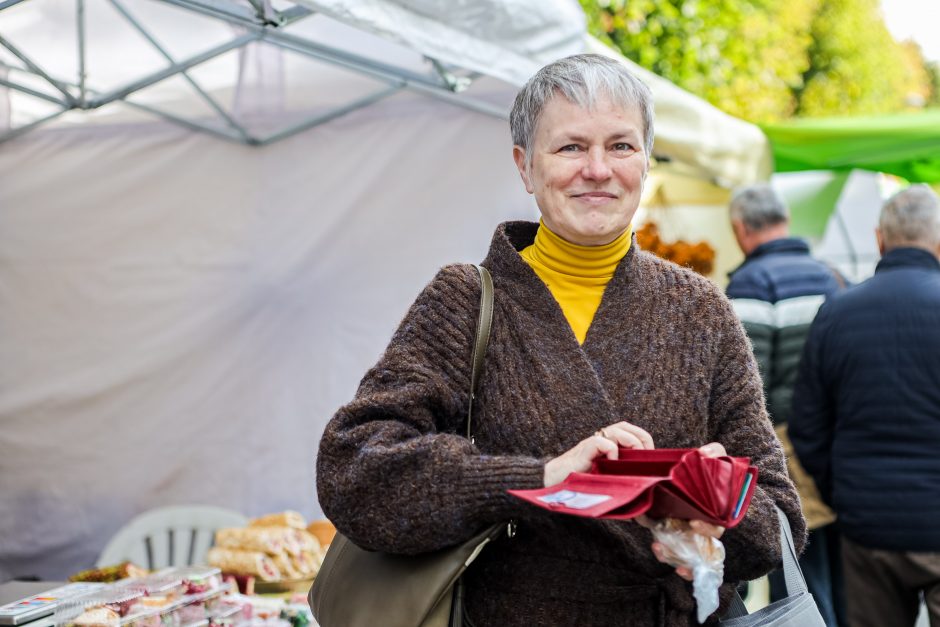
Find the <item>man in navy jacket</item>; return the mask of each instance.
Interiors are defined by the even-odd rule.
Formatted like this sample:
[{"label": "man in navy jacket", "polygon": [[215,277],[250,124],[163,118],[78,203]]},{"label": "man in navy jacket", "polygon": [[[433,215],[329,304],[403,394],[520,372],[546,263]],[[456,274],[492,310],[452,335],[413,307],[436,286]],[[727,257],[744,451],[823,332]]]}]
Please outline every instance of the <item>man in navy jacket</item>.
[{"label": "man in navy jacket", "polygon": [[[726,291],[751,341],[764,385],[767,409],[787,456],[788,470],[800,496],[803,512],[810,531],[806,550],[799,559],[807,584],[827,625],[833,627],[844,624],[839,538],[834,525],[835,515],[820,499],[814,483],[794,457],[787,435],[787,427],[800,356],[812,321],[824,300],[845,285],[841,275],[824,263],[812,258],[806,241],[789,235],[789,211],[783,199],[767,183],[737,189],[730,203],[731,224],[738,244],[745,256],[744,262],[732,272]],[[778,570],[769,576],[771,602],[782,599],[787,593],[783,572]]]},{"label": "man in navy jacket", "polygon": [[926,186],[915,185],[895,195],[884,205],[876,233],[882,257],[872,278],[834,297],[822,306],[811,328],[800,365],[789,430],[797,455],[815,480],[825,501],[835,509],[844,535],[842,545],[848,616],[851,627],[915,625],[920,593],[924,593],[932,624],[940,624],[940,198]]}]

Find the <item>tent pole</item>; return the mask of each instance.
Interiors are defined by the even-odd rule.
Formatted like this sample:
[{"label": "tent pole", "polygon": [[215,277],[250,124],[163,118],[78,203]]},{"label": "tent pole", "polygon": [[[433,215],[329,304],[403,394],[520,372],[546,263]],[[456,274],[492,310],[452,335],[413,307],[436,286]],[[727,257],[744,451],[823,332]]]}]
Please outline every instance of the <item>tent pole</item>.
[{"label": "tent pole", "polygon": [[385,69],[379,64],[362,59],[352,58],[347,53],[338,51],[282,33],[267,31],[264,40],[284,48],[388,82],[402,84],[407,88],[436,98],[457,106],[500,119],[508,119],[508,111],[494,105],[455,94],[444,86],[419,75],[395,69]]},{"label": "tent pole", "polygon": [[847,228],[844,218],[838,208],[835,213],[836,221],[845,240],[849,254],[849,258],[853,268],[853,274],[856,278],[859,274],[859,262],[858,255]]},{"label": "tent pole", "polygon": [[270,144],[307,129],[324,123],[356,110],[370,105],[396,93],[401,90],[403,86],[393,86],[376,92],[349,104],[295,125],[260,140],[258,145],[265,145]]},{"label": "tent pole", "polygon": [[69,104],[45,93],[37,91],[9,80],[0,78],[0,85],[4,86],[57,105],[65,109],[69,109]]},{"label": "tent pole", "polygon": [[85,7],[84,0],[76,0],[77,4],[76,9],[76,19],[78,50],[78,59],[79,97],[81,106],[84,107],[87,103],[85,83],[86,81],[86,67],[85,63],[86,59],[85,18]]},{"label": "tent pole", "polygon": [[60,82],[52,78],[35,63],[19,50],[10,42],[0,35],[0,44],[18,58],[31,70],[49,83],[65,96],[65,100],[71,108],[77,105],[74,98],[65,88]]},{"label": "tent pole", "polygon": [[[246,130],[205,91],[185,70],[181,70],[180,74],[219,116],[246,141],[249,141],[249,136]],[[116,9],[131,25],[135,27],[138,31],[172,66],[176,61],[136,19],[130,13],[118,0],[109,0]]]},{"label": "tent pole", "polygon": [[150,106],[125,100],[119,100],[122,104],[156,115],[174,123],[198,132],[203,132],[224,139],[242,144],[253,144],[257,143],[257,139],[247,135],[243,136],[227,132],[221,129],[198,123],[175,115]]},{"label": "tent pole", "polygon": [[203,53],[194,56],[184,61],[125,86],[119,89],[103,95],[92,100],[89,107],[96,108],[116,100],[121,100],[131,93],[142,89],[227,52],[259,38],[257,34],[252,33],[244,35]]},{"label": "tent pole", "polygon": [[44,123],[52,120],[58,117],[70,109],[63,109],[43,118],[34,121],[26,125],[12,129],[12,130],[0,136],[0,144],[27,132]]},{"label": "tent pole", "polygon": [[25,0],[4,0],[0,2],[0,11],[15,5]]},{"label": "tent pole", "polygon": [[243,26],[262,28],[266,25],[259,20],[255,12],[239,6],[233,3],[222,3],[211,0],[162,0],[168,4],[172,4],[213,18],[220,19]]}]

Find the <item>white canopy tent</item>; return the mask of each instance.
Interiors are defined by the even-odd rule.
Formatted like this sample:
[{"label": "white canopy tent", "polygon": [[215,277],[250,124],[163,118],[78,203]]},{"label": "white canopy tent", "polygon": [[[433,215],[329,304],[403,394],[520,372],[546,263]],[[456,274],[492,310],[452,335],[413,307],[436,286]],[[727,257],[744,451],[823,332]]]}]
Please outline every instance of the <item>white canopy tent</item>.
[{"label": "white canopy tent", "polygon": [[[583,16],[573,0],[439,3],[428,0],[267,2],[224,0],[0,0],[0,290],[0,580],[28,575],[57,579],[91,563],[112,533],[141,510],[165,504],[202,502],[229,507],[251,515],[288,508],[319,516],[314,483],[314,454],[325,422],[354,392],[359,378],[378,356],[409,303],[441,264],[482,259],[493,227],[502,220],[537,216],[512,164],[506,116],[517,87],[545,61],[599,46],[584,34]],[[657,100],[657,157],[691,176],[731,186],[766,176],[770,154],[761,133],[644,72]]]}]

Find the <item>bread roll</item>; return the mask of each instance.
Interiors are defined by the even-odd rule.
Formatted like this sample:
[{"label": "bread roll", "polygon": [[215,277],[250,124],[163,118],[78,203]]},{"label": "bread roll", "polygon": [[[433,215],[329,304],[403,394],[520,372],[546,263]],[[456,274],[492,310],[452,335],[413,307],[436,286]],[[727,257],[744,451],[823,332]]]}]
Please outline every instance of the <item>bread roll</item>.
[{"label": "bread roll", "polygon": [[291,579],[302,579],[305,575],[296,568],[291,556],[284,552],[270,556],[284,578]]},{"label": "bread roll", "polygon": [[249,521],[249,526],[256,527],[265,527],[269,526],[280,527],[290,527],[298,529],[305,529],[307,525],[305,518],[299,512],[288,510],[283,512],[269,514],[253,519]]},{"label": "bread roll", "polygon": [[271,558],[262,552],[233,549],[221,547],[214,547],[209,550],[207,557],[208,564],[220,569],[225,573],[255,576],[265,581],[275,581],[281,579],[281,573]]},{"label": "bread roll", "polygon": [[215,534],[215,546],[250,551],[258,551],[271,554],[278,554],[286,548],[282,533],[275,533],[270,529],[262,527],[250,527],[246,528],[226,528],[218,529]]},{"label": "bread roll", "polygon": [[76,626],[85,627],[117,627],[120,622],[120,617],[118,613],[107,607],[101,606],[94,606],[87,609],[74,619],[71,623]]}]

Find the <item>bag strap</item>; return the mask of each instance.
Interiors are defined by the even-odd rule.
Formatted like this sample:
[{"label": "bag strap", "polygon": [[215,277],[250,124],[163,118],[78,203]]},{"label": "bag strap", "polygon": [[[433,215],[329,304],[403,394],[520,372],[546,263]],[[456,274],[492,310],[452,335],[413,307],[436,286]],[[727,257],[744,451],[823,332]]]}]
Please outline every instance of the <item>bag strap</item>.
[{"label": "bag strap", "polygon": [[474,402],[481,377],[485,355],[489,340],[493,311],[493,287],[492,278],[488,270],[482,266],[474,264],[480,276],[481,286],[480,309],[472,355],[472,364],[471,383],[467,414],[467,438],[473,442],[472,423],[472,417]]},{"label": "bag strap", "polygon": [[[780,530],[780,541],[782,556],[782,567],[784,574],[787,596],[792,597],[807,591],[806,583],[798,563],[791,530],[787,517],[779,507],[775,506],[775,510],[778,518]],[[749,614],[744,602],[736,591],[730,607],[724,618],[729,619],[746,616]]]}]

